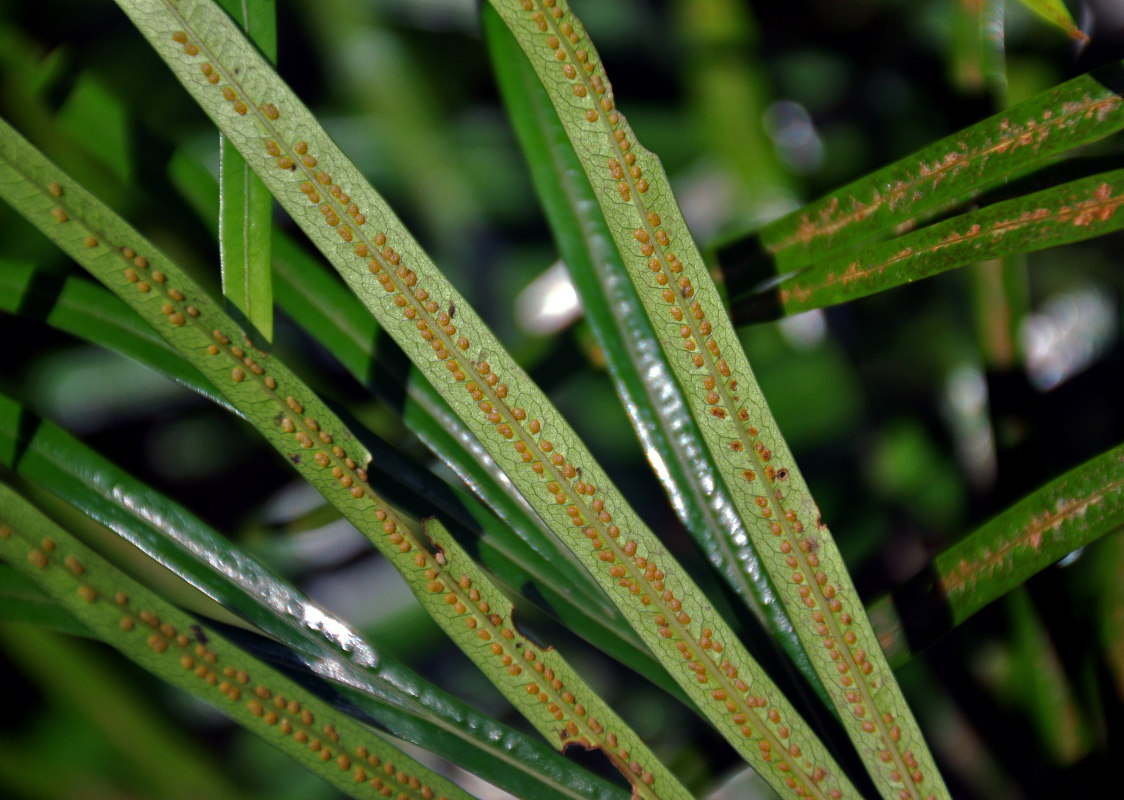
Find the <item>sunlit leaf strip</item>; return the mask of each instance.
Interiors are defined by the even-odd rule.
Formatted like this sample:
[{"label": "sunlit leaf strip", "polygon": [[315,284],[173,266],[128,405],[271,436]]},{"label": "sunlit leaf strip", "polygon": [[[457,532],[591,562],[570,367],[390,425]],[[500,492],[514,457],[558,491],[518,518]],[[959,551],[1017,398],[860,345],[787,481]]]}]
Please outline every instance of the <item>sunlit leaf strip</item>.
[{"label": "sunlit leaf strip", "polygon": [[105,640],[148,669],[213,704],[251,730],[298,759],[305,766],[355,798],[395,798],[399,800],[445,800],[470,797],[464,791],[429,770],[283,676],[241,652],[210,630],[142,587],[44,517],[9,488],[0,483],[0,555]]},{"label": "sunlit leaf strip", "polygon": [[[570,87],[572,99],[555,103],[563,119],[584,109],[584,121],[599,126],[612,155],[593,169],[608,170],[621,201],[633,207],[640,224],[631,231],[632,242],[615,230],[619,247],[639,249],[656,284],[633,277],[650,311],[656,308],[650,298],[655,290],[669,306],[679,339],[692,367],[683,371],[684,382],[702,382],[703,413],[731,423],[735,434],[728,444],[735,454],[749,453],[748,468],[741,470],[742,486],[752,487],[752,505],[742,493],[742,514],[747,520],[759,516],[754,538],[766,552],[776,549],[761,532],[780,538],[779,550],[790,573],[775,568],[775,580],[789,606],[801,607],[807,623],[796,626],[811,653],[827,651],[828,659],[815,659],[862,756],[886,797],[921,798],[923,783],[939,796],[945,789],[860,606],[855,619],[843,606],[843,597],[858,598],[836,552],[822,560],[815,550],[835,549],[809,500],[804,502],[805,513],[815,514],[816,536],[803,536],[804,526],[794,509],[786,506],[780,484],[787,480],[799,499],[808,495],[795,468],[777,467],[737,392],[739,375],[752,391],[753,376],[733,336],[726,337],[732,369],[724,357],[688,272],[702,285],[706,278],[698,253],[682,225],[674,228],[684,235],[680,247],[693,269],[688,269],[672,250],[672,240],[653,205],[671,197],[669,192],[649,190],[667,183],[654,157],[638,160],[631,128],[615,106],[612,90],[588,45],[582,46],[582,27],[557,0],[521,0],[520,4],[542,36],[523,46],[546,82]],[[762,401],[757,422],[782,441]],[[712,304],[718,329],[729,325],[720,306]],[[575,144],[591,161],[600,148]],[[670,200],[664,210],[674,224],[678,210]],[[877,748],[866,746],[862,740],[872,734],[880,742]],[[668,336],[663,343],[671,356],[676,347]],[[617,202],[603,190],[603,206]],[[566,82],[551,74],[546,70],[560,70]],[[604,175],[595,185],[610,185]],[[825,569],[835,572],[830,583]],[[783,443],[776,448],[783,457]]]},{"label": "sunlit leaf strip", "polygon": [[[202,3],[190,4],[200,24],[193,29],[185,15],[144,3],[145,13],[136,13],[139,3],[122,3],[219,125],[240,132],[237,140],[267,183],[431,380],[444,387],[451,402],[509,471],[529,501],[554,522],[556,532],[590,564],[595,577],[619,596],[613,598],[646,638],[662,662],[739,749],[777,784],[803,796],[838,798],[856,793],[824,748],[682,572],[636,517],[563,421],[549,421],[556,413],[431,264],[382,201],[280,83],[251,50],[231,50],[231,55],[245,61],[244,79],[256,77],[264,92],[275,92],[278,104],[259,98],[251,103],[232,71],[207,61],[196,38],[203,29],[229,49],[242,38]],[[394,305],[378,300],[353,268],[356,256],[375,277]],[[510,390],[483,354],[494,350],[494,361],[512,382],[528,410],[504,401]],[[289,126],[318,143],[319,157],[304,138],[291,142],[280,133],[288,112],[295,116]],[[425,270],[430,290],[420,287],[418,274],[402,262],[404,252]],[[386,231],[368,235],[364,229],[368,213],[377,215]],[[635,536],[621,543],[610,505]],[[468,372],[451,353],[480,352]],[[582,455],[584,471],[560,452],[566,445]],[[430,296],[430,291],[458,308],[457,320]],[[349,183],[368,208],[361,210],[339,183]],[[336,180],[319,166],[322,159],[344,176]],[[683,608],[683,597],[696,610],[694,621]],[[719,665],[709,653],[727,649]],[[298,180],[303,202],[288,187]],[[547,440],[540,415],[554,432]],[[174,15],[175,28],[167,28],[166,12]],[[464,403],[463,391],[467,391],[476,407]],[[703,687],[713,676],[719,688]],[[399,308],[407,323],[393,315]],[[692,622],[700,635],[688,633]]]},{"label": "sunlit leaf strip", "polygon": [[[277,413],[247,413],[248,418],[391,560],[447,632],[553,746],[563,749],[572,744],[604,750],[612,762],[633,782],[638,796],[650,800],[691,797],[628,726],[603,703],[553,649],[541,650],[514,628],[511,603],[447,536],[432,551],[412,523],[399,515],[371,488],[365,468],[372,458],[333,414],[310,391],[275,360],[267,371],[262,365],[268,358],[173,265],[119,221],[116,236],[85,219],[91,204],[82,190],[59,173],[46,183],[25,172],[26,165],[44,162],[26,143],[13,148],[16,134],[0,122],[10,136],[2,149],[3,165],[46,199],[33,214],[26,202],[17,206],[46,232],[65,224],[70,229],[66,236],[51,236],[147,319],[185,356],[202,367],[243,411],[260,401],[261,395],[245,389],[254,385],[266,395]],[[435,613],[431,595],[440,595],[453,613]],[[153,321],[153,306],[162,301],[159,311],[172,330]],[[230,372],[216,374],[213,358],[224,357]],[[173,332],[195,334],[190,342]],[[231,335],[241,338],[246,349],[232,342]],[[113,257],[117,263],[107,267],[104,257]],[[2,190],[12,200],[11,183]],[[124,237],[142,249],[120,243]],[[73,204],[67,194],[79,195]]]}]

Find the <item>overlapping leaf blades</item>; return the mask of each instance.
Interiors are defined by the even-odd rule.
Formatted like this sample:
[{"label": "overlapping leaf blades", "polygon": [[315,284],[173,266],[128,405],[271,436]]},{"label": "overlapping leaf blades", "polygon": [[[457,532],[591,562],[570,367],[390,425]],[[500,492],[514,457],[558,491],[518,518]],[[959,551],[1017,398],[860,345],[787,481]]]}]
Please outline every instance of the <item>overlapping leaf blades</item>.
[{"label": "overlapping leaf blades", "polygon": [[[1124,64],[1116,62],[1063,83],[856,180],[746,236],[729,240],[714,252],[726,280],[736,321],[750,322],[839,302],[876,289],[866,281],[873,274],[880,290],[971,262],[972,258],[1017,254],[1103,234],[1120,226],[1115,213],[1119,174],[1104,173],[1001,203],[914,231],[934,215],[956,208],[1011,179],[1048,165],[1065,152],[1115,133],[1124,127]],[[775,276],[784,276],[783,284],[775,286]]]},{"label": "overlapping leaf blades", "polygon": [[840,556],[762,396],[715,287],[686,227],[658,158],[639,145],[625,117],[618,110],[609,80],[579,21],[558,0],[492,0],[544,84],[586,172],[621,255],[707,443],[713,460],[719,464],[752,540],[846,726],[878,788],[887,797],[947,797],[940,774],[884,657]]},{"label": "overlapping leaf blades", "polygon": [[483,21],[497,79],[568,272],[583,303],[584,312],[603,349],[621,401],[680,519],[731,587],[827,702],[828,698],[782,604],[747,535],[745,523],[736,514],[730,492],[717,466],[707,457],[701,432],[681,395],[671,367],[627,273],[578,158],[540,82],[507,27],[490,6],[483,7]]},{"label": "overlapping leaf blades", "polygon": [[146,669],[213,704],[354,798],[382,798],[385,786],[411,800],[471,798],[465,791],[410,758],[380,737],[271,668],[232,645],[208,627],[137,583],[55,524],[8,487],[0,483],[0,554],[88,627]]},{"label": "overlapping leaf blades", "polygon": [[[470,765],[476,774],[513,793],[553,799],[582,798],[609,800],[616,796],[611,785],[599,780],[540,743],[480,713],[411,672],[379,648],[362,639],[341,620],[315,604],[183,508],[120,469],[54,425],[0,394],[0,466],[13,470],[21,479],[50,488],[50,492],[111,530],[237,616],[289,648],[318,673],[332,680],[372,719],[394,735],[422,746],[439,746],[444,756]],[[217,606],[204,608],[203,613],[214,614]]]},{"label": "overlapping leaf blades", "polygon": [[854,794],[846,777],[679,567],[635,515],[568,426],[481,323],[465,301],[437,271],[399,221],[292,94],[210,3],[122,2],[127,11],[199,103],[240,148],[248,162],[425,375],[437,386],[526,498],[583,560],[691,697],[746,757],[771,774],[775,785],[820,797]]},{"label": "overlapping leaf blades", "polygon": [[[432,595],[440,595],[442,612],[433,616],[472,659],[487,663],[486,674],[553,745],[563,748],[570,744],[602,748],[632,781],[641,798],[682,798],[690,795],[622,720],[568,666],[556,650],[540,648],[514,627],[510,605],[501,603],[502,594],[481,569],[466,557],[446,558],[456,550],[453,541],[430,542],[418,522],[386,503],[371,485],[367,471],[372,459],[366,448],[329,408],[281,362],[262,350],[174,264],[100,202],[52,165],[4,123],[0,129],[0,190],[8,201],[145,318],[184,358],[196,366],[296,469],[366,535],[404,576],[413,591],[428,605]],[[535,703],[526,702],[533,685]],[[172,41],[187,40],[181,30]]]}]

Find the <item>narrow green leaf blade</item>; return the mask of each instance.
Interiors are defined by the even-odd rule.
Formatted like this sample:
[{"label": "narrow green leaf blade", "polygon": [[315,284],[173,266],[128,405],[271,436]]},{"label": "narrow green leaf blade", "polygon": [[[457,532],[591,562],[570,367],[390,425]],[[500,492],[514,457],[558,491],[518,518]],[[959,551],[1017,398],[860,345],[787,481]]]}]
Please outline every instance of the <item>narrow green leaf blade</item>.
[{"label": "narrow green leaf blade", "polygon": [[952,628],[1058,560],[1124,524],[1124,444],[1086,462],[1024,498],[933,559],[930,566],[892,594],[872,604],[869,610],[882,646],[894,663],[903,663]]},{"label": "narrow green leaf blade", "polygon": [[[225,136],[220,134],[220,192],[219,237],[223,295],[268,342],[272,340],[273,316],[273,296],[271,266],[271,219],[273,204],[272,195]],[[276,61],[276,12],[274,0],[218,0],[220,4],[238,23],[271,63]]]},{"label": "narrow green leaf blade", "polygon": [[[683,569],[636,514],[569,425],[490,332],[473,309],[437,269],[390,208],[316,122],[305,107],[208,2],[181,2],[175,9],[154,0],[120,0],[123,7],[204,110],[238,145],[249,163],[411,359],[434,384],[531,505],[586,566],[684,690],[741,753],[788,792],[787,780],[812,797],[854,796],[854,789],[817,737],[747,651]],[[213,86],[201,75],[203,62],[220,71],[223,87]],[[634,789],[642,795],[665,787],[649,787],[630,770]],[[293,452],[291,441],[282,435],[277,447]],[[315,419],[333,419],[329,412],[316,406]],[[403,563],[403,574],[416,578],[416,569]],[[339,487],[326,486],[326,497],[339,492]],[[424,570],[442,574],[426,560]]]},{"label": "narrow green leaf blade", "polygon": [[[811,203],[762,227],[755,235],[732,240],[718,249],[716,256],[733,300],[754,288],[753,284],[772,274],[784,275],[851,248],[864,240],[910,228],[927,215],[959,203],[1022,172],[1042,166],[1066,151],[1109,135],[1124,127],[1124,63],[1117,62],[1080,76],[1003,111],[848,184]],[[758,270],[744,254],[759,249],[772,261],[772,269]]]},{"label": "narrow green leaf blade", "polygon": [[223,293],[233,306],[241,312],[266,341],[272,341],[273,297],[270,252],[270,229],[273,197],[248,167],[236,148],[224,137],[220,141],[221,209],[219,227]]},{"label": "narrow green leaf blade", "polygon": [[704,553],[749,610],[781,646],[825,702],[829,699],[759,558],[749,543],[745,522],[738,516],[720,469],[708,455],[701,434],[628,275],[579,160],[543,88],[507,27],[489,5],[482,8],[484,28],[495,74],[563,260],[582,301],[585,315],[603,349],[617,392],[678,516]]},{"label": "narrow green leaf blade", "polygon": [[732,313],[742,320],[775,312],[790,314],[846,302],[976,262],[1032,252],[1105,235],[1124,227],[1124,213],[1117,213],[1124,202],[1124,170],[1114,170],[996,204],[933,225],[892,240],[861,249],[857,254],[828,258],[780,284],[769,292],[744,298],[736,303]]},{"label": "narrow green leaf blade", "polygon": [[1058,763],[1072,766],[1088,755],[1094,744],[1091,721],[1078,702],[1077,689],[1068,675],[1061,656],[1043,618],[1035,607],[1028,591],[1019,587],[1004,599],[1009,619],[1010,674],[1007,678],[1012,699],[1029,720],[1043,746],[1044,754]]},{"label": "narrow green leaf blade", "polygon": [[1095,608],[1097,637],[1117,698],[1124,698],[1124,583],[1118,577],[1124,573],[1124,527],[1104,538],[1095,551],[1096,559],[1090,583],[1096,594]]},{"label": "narrow green leaf blade", "polygon": [[[166,681],[220,708],[226,715],[262,737],[347,794],[357,798],[380,798],[386,774],[380,775],[374,769],[388,763],[416,780],[389,784],[412,800],[442,795],[452,800],[471,796],[401,752],[390,743],[271,668],[224,641],[218,633],[135,582],[55,524],[8,487],[0,484],[0,553],[8,563],[35,582],[80,621],[127,656]],[[323,741],[320,747],[307,746],[313,738]]]}]

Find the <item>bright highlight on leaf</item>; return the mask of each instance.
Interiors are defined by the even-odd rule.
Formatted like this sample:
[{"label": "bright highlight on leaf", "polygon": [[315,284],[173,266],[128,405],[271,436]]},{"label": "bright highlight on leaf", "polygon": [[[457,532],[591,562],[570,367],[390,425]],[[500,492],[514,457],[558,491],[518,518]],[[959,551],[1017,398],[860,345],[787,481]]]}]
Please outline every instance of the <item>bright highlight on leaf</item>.
[{"label": "bright highlight on leaf", "polygon": [[[186,359],[194,363],[296,469],[366,535],[397,569],[451,638],[483,667],[489,678],[552,744],[560,749],[572,744],[605,751],[643,798],[689,798],[689,794],[623,721],[567,666],[557,650],[539,650],[515,628],[511,607],[485,573],[463,555],[453,560],[457,545],[442,534],[436,543],[424,536],[419,524],[386,502],[373,487],[367,471],[373,458],[360,441],[312,391],[270,354],[263,351],[175,265],[135,231],[33,149],[4,123],[0,123],[0,192],[46,234],[148,320]],[[175,31],[169,39],[199,53],[183,31]],[[544,679],[551,689],[534,692],[540,702],[527,704],[526,695]],[[266,119],[278,118],[277,109],[267,103]],[[327,193],[339,200],[340,188],[333,183]],[[350,212],[358,225],[362,212]]]},{"label": "bright highlight on leaf", "polygon": [[226,642],[217,632],[153,594],[57,526],[7,486],[0,484],[0,555],[99,636],[146,669],[213,705],[353,798],[384,798],[383,788],[409,800],[468,800],[470,795],[428,769],[275,670]]},{"label": "bright highlight on leaf", "polygon": [[345,623],[319,607],[181,507],[91,450],[61,429],[0,393],[0,465],[18,474],[22,480],[50,488],[51,493],[97,521],[222,605],[201,610],[210,617],[227,610],[293,650],[301,660],[332,676],[338,688],[383,729],[400,738],[433,748],[495,785],[517,795],[554,800],[614,800],[613,787],[550,749],[553,745],[522,734],[476,710],[413,673],[382,650],[354,634]]}]

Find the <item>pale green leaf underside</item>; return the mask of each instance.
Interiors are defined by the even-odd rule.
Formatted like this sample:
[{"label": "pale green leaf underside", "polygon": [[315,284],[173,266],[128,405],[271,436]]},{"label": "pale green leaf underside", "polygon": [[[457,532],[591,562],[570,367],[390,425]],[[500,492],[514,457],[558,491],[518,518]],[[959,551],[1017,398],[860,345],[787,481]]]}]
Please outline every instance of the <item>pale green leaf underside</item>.
[{"label": "pale green leaf underside", "polygon": [[[194,97],[235,144],[277,198],[432,383],[437,386],[533,507],[584,561],[673,676],[746,758],[782,787],[789,778],[811,796],[855,795],[854,790],[820,743],[751,658],[687,576],[633,512],[561,417],[502,348],[459,294],[436,269],[396,217],[291,92],[245,42],[236,29],[207,2],[169,3],[138,1],[121,3]],[[455,304],[455,319],[447,312]]]},{"label": "pale green leaf underside", "polygon": [[[428,608],[430,595],[437,593],[455,612],[434,617],[463,650],[487,652],[485,673],[555,747],[563,749],[570,744],[604,748],[635,784],[642,798],[673,798],[690,796],[622,720],[567,667],[558,651],[544,651],[536,664],[528,666],[514,659],[533,652],[532,642],[518,633],[509,611],[502,617],[472,593],[483,591],[502,597],[484,572],[465,558],[459,558],[451,575],[443,550],[435,550],[422,534],[419,524],[385,502],[371,486],[366,469],[373,458],[359,440],[317,396],[282,364],[258,347],[187,275],[117,216],[45,159],[6,124],[0,121],[0,194],[62,248],[143,316],[182,356],[197,367],[292,465],[382,551]],[[541,701],[530,705],[525,701],[539,664],[569,678],[565,684],[551,682],[534,695]]]},{"label": "pale green leaf underside", "polygon": [[585,318],[601,346],[620,399],[645,451],[668,495],[673,508],[702,551],[826,703],[829,699],[793,626],[749,540],[744,522],[738,517],[721,473],[707,456],[703,438],[622,261],[576,153],[550,103],[550,99],[508,28],[492,7],[483,6],[482,19],[496,77],[512,123],[528,161],[535,186],[567,270],[582,301]]},{"label": "pale green leaf underside", "polygon": [[7,486],[0,483],[0,556],[106,642],[161,678],[207,701],[352,797],[376,799],[386,785],[412,800],[470,798],[467,793],[402,753],[376,733],[360,725],[271,668],[223,640],[215,631],[153,594],[57,526]]},{"label": "pale green leaf underside", "polygon": [[689,233],[658,158],[639,145],[625,117],[618,111],[611,86],[581,25],[561,0],[490,0],[516,36],[548,92],[585,169],[622,256],[714,459],[731,488],[740,516],[750,524],[749,535],[789,612],[797,631],[879,791],[887,798],[948,797],[923,737],[885,659],[841,557],[761,393],[716,288]]}]

